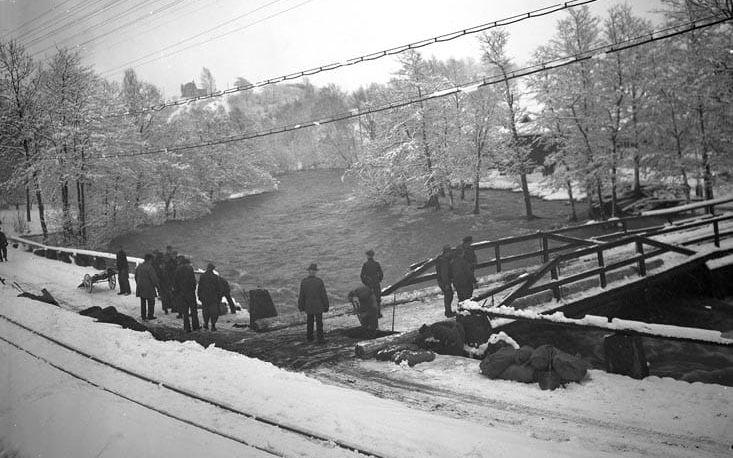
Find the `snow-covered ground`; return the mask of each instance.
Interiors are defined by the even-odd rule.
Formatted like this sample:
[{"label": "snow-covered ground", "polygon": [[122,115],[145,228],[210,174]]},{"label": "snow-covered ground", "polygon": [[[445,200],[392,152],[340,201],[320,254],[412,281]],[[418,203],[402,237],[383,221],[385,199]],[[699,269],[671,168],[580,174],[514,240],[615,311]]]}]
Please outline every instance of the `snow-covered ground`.
[{"label": "snow-covered ground", "polygon": [[[354,454],[337,442],[382,456],[714,456],[728,456],[733,445],[733,393],[729,387],[653,377],[639,380],[592,370],[587,380],[553,392],[540,391],[539,386],[485,378],[479,373],[477,360],[444,356],[412,368],[385,362],[353,360],[306,374],[289,372],[253,358],[189,342],[157,342],[150,334],[129,331],[73,313],[90,305],[111,306],[136,318],[139,304],[132,296],[117,296],[103,284],[92,295],[76,287],[84,273],[93,270],[34,256],[11,248],[8,263],[0,263],[0,314],[91,356],[153,379],[158,383],[143,382],[74,353],[0,318],[0,361],[2,384],[0,399],[0,446],[21,456],[254,456],[268,452],[288,456],[337,456]],[[33,293],[47,287],[62,304],[61,308],[21,298],[9,284],[15,280]],[[243,411],[333,441],[324,443],[254,421],[231,410]],[[181,390],[231,407],[230,412],[180,394]],[[221,317],[227,327],[246,318],[243,313]],[[176,319],[157,310],[158,321],[174,323]]]}]

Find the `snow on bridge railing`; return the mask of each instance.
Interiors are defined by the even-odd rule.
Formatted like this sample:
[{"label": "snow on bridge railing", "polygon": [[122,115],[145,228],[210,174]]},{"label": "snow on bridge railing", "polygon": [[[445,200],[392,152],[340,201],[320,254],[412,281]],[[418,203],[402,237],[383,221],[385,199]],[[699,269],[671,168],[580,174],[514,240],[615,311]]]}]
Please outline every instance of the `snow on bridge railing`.
[{"label": "snow on bridge railing", "polygon": [[[98,251],[82,249],[70,247],[62,247],[47,245],[24,238],[16,236],[7,236],[8,240],[22,245],[28,247],[34,247],[37,249],[50,250],[75,256],[80,255],[113,260],[116,260],[116,254]],[[142,258],[127,256],[128,262],[133,263],[136,267],[144,261]]]}]

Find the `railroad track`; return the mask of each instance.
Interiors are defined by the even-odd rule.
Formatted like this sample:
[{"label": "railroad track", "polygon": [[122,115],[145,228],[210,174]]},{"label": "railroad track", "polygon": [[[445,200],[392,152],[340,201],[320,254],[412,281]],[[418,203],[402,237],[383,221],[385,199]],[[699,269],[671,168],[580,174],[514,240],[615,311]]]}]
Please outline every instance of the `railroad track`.
[{"label": "railroad track", "polygon": [[[16,321],[0,313],[0,340],[56,369],[84,382],[135,404],[186,424],[274,456],[306,455],[311,456],[352,456],[357,455],[380,457],[380,453],[324,435],[318,432],[285,423],[236,408],[218,400],[209,398],[181,387],[163,382],[103,360]],[[168,401],[176,398],[180,401],[181,397],[188,399],[197,408],[191,409],[197,412],[215,413],[216,425],[207,425],[205,420],[197,419],[176,410],[178,403]],[[64,359],[63,363],[53,360]],[[59,351],[64,355],[59,358]]]}]

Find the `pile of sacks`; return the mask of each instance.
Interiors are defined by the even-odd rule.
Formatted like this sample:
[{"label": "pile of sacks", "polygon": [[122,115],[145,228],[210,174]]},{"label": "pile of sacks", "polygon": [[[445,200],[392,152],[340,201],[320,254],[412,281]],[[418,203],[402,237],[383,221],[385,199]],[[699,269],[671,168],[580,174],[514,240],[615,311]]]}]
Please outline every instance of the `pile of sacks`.
[{"label": "pile of sacks", "polygon": [[549,345],[544,345],[535,349],[529,346],[523,346],[517,349],[508,345],[485,357],[479,365],[481,373],[492,379],[501,379],[529,383],[538,382],[540,387],[544,390],[553,390],[570,382],[580,382],[586,377],[589,364],[579,357],[573,356]]}]

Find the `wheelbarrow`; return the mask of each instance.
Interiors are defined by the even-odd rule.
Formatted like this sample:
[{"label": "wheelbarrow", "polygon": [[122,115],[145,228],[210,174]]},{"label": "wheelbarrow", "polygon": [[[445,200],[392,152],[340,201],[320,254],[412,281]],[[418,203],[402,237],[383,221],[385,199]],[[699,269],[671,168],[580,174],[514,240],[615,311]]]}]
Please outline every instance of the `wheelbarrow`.
[{"label": "wheelbarrow", "polygon": [[113,268],[108,268],[104,271],[93,275],[85,274],[83,278],[82,283],[79,287],[83,287],[88,290],[89,293],[92,293],[94,284],[106,281],[108,285],[110,290],[114,290],[116,288],[117,280],[117,271]]}]

